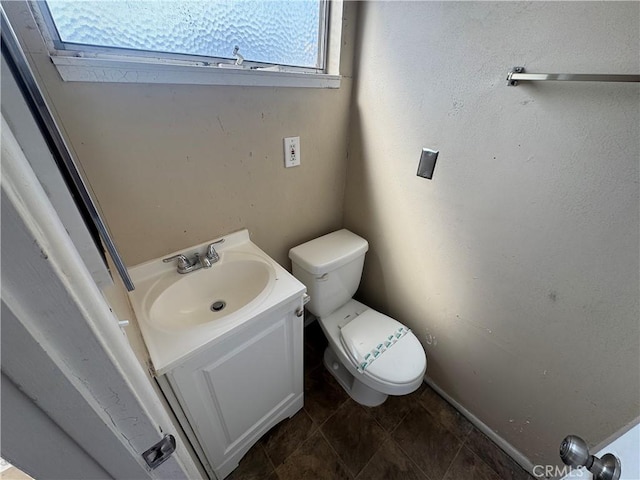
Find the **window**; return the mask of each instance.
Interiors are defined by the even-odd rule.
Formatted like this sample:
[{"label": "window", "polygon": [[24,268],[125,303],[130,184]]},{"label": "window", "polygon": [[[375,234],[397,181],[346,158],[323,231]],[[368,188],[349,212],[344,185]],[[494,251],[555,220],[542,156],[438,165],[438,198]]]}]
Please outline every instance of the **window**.
[{"label": "window", "polygon": [[[52,47],[52,57],[64,80],[101,81],[151,81],[165,72],[172,72],[168,83],[228,83],[213,77],[221,75],[258,85],[256,74],[289,73],[326,75],[330,70],[326,52],[331,22],[328,0],[200,0],[196,1],[174,0],[48,0],[38,3],[40,23],[44,25]],[[199,81],[187,81],[188,67],[198,68],[190,73],[198,73]],[[179,76],[185,81],[174,81]]]}]

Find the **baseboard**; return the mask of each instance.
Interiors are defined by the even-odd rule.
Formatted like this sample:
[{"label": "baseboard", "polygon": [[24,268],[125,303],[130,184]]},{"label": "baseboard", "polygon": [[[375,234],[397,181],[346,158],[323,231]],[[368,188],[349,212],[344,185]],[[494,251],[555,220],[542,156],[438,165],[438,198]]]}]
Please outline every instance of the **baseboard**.
[{"label": "baseboard", "polygon": [[434,390],[465,417],[477,428],[488,437],[524,469],[532,475],[534,466],[532,462],[508,442],[499,435],[451,397],[429,378],[425,375],[424,382]]}]

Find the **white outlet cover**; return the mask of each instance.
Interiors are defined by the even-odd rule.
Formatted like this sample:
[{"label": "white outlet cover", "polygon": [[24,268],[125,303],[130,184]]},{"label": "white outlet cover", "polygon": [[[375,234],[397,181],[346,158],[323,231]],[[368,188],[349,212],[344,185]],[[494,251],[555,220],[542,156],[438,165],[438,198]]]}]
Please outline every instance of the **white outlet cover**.
[{"label": "white outlet cover", "polygon": [[285,137],[284,140],[284,159],[285,167],[288,168],[300,165],[301,156],[300,153],[300,137]]}]

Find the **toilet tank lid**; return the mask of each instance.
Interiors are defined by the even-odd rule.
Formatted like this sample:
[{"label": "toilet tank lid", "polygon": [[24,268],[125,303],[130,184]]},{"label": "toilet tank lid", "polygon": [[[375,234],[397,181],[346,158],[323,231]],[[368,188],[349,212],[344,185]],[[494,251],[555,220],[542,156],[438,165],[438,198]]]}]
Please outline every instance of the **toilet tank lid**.
[{"label": "toilet tank lid", "polygon": [[317,238],[295,247],[289,251],[289,258],[300,267],[309,272],[315,274],[322,274],[339,267],[366,253],[368,249],[368,241],[346,229],[342,229]]}]

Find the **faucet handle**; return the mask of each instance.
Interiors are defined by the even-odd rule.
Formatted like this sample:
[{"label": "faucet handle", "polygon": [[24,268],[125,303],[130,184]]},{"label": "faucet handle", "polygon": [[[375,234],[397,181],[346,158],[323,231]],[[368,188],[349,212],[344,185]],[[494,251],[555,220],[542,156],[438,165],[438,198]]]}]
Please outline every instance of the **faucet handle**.
[{"label": "faucet handle", "polygon": [[187,257],[183,254],[179,254],[162,260],[164,263],[168,263],[172,261],[177,259],[178,260],[177,265],[179,270],[184,270],[189,268],[193,266],[192,264]]},{"label": "faucet handle", "polygon": [[219,244],[224,243],[225,239],[222,239],[217,241],[213,242],[207,246],[206,253],[206,258],[210,260],[214,263],[218,261],[219,259],[219,255],[216,251],[214,246]]}]

